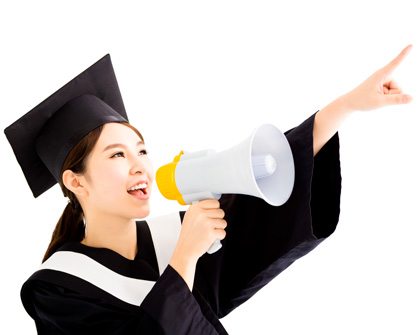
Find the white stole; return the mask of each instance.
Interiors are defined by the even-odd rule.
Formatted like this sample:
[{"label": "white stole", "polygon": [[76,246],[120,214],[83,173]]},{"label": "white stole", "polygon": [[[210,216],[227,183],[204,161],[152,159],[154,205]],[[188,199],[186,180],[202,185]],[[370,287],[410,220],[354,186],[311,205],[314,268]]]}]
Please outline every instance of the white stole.
[{"label": "white stole", "polygon": [[[82,279],[90,283],[127,303],[139,306],[155,284],[155,281],[151,281],[132,278],[121,275],[113,271],[89,257],[83,254],[71,251],[57,251],[41,265],[40,270],[47,269],[64,272]],[[146,220],[150,230],[156,254],[160,276],[168,265],[180,234],[181,226],[181,220],[178,212]]]}]

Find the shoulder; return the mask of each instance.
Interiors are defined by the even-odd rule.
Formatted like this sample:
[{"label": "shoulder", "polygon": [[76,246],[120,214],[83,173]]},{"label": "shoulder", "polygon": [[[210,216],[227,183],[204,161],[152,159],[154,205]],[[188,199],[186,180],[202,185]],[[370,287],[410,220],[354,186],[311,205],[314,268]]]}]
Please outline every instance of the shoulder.
[{"label": "shoulder", "polygon": [[[130,328],[130,321],[144,314],[140,307],[125,303],[111,296],[106,296],[95,287],[76,278],[71,278],[67,275],[47,270],[40,270],[30,277],[23,286],[21,292],[21,297],[24,308],[35,322],[39,334],[62,333],[63,329],[67,333],[83,334],[88,333],[106,333],[110,331],[117,334],[121,328],[129,329],[130,333],[135,330]],[[68,285],[71,280],[72,284]]]}]

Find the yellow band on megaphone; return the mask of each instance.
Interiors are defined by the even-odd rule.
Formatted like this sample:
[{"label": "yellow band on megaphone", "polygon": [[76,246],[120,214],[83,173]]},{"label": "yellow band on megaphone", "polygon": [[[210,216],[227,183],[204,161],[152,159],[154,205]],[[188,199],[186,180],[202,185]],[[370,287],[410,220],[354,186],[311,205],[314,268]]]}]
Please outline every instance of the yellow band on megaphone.
[{"label": "yellow band on megaphone", "polygon": [[156,173],[156,179],[157,185],[160,191],[164,197],[170,200],[177,200],[180,205],[186,205],[184,200],[176,185],[175,175],[175,171],[178,163],[180,159],[184,152],[182,150],[179,155],[175,156],[173,162],[165,165],[159,168]]}]

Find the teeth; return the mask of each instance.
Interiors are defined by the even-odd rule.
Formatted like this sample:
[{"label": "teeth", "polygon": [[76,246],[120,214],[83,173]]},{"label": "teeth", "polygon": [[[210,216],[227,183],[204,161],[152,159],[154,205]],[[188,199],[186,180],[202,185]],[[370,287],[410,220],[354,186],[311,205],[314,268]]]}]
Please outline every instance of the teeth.
[{"label": "teeth", "polygon": [[147,184],[146,183],[142,183],[142,184],[135,185],[134,187],[128,189],[128,191],[132,191],[145,188],[147,187]]}]

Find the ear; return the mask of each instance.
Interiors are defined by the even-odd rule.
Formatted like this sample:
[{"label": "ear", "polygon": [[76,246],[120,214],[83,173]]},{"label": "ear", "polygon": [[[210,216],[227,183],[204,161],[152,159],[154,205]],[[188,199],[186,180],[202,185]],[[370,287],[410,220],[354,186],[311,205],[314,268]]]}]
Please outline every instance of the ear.
[{"label": "ear", "polygon": [[75,195],[84,196],[88,195],[88,191],[87,191],[86,187],[83,186],[84,182],[84,178],[80,175],[75,174],[72,170],[67,170],[63,172],[62,179],[63,183],[67,189],[74,193]]}]

